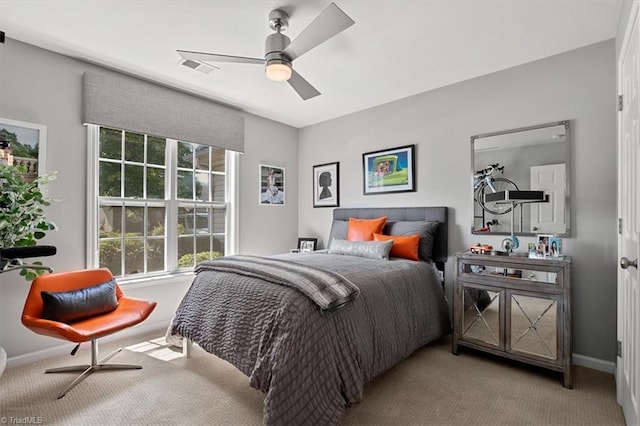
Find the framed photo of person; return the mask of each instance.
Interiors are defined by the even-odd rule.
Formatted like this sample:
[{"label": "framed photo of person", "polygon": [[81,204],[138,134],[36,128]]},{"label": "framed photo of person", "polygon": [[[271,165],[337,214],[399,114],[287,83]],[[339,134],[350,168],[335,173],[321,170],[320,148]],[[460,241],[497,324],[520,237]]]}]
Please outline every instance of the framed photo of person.
[{"label": "framed photo of person", "polygon": [[546,234],[538,234],[537,237],[538,255],[545,257],[550,256],[550,247],[551,239],[555,236]]},{"label": "framed photo of person", "polygon": [[316,248],[317,242],[317,238],[313,238],[301,237],[302,238],[298,238],[298,248],[299,252],[311,252],[315,250]]},{"label": "framed photo of person", "polygon": [[328,163],[313,166],[313,207],[339,207],[339,162],[332,163]]},{"label": "framed photo of person", "polygon": [[259,166],[260,186],[260,196],[259,201],[261,205],[285,205],[285,169],[280,167],[260,164]]},{"label": "framed photo of person", "polygon": [[554,257],[558,257],[562,256],[562,238],[554,237],[553,236],[550,240],[550,244],[549,248],[550,256]]}]

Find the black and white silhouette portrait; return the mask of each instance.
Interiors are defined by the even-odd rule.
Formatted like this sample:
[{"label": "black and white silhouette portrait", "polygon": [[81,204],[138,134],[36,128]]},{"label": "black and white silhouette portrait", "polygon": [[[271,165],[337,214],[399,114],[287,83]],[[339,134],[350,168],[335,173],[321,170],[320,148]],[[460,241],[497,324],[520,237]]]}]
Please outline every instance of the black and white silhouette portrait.
[{"label": "black and white silhouette portrait", "polygon": [[320,187],[321,187],[321,191],[319,196],[319,200],[321,200],[332,197],[332,194],[330,188],[332,181],[331,172],[325,171],[320,174],[318,182]]},{"label": "black and white silhouette portrait", "polygon": [[330,163],[313,166],[313,193],[314,207],[339,207],[339,163]]}]

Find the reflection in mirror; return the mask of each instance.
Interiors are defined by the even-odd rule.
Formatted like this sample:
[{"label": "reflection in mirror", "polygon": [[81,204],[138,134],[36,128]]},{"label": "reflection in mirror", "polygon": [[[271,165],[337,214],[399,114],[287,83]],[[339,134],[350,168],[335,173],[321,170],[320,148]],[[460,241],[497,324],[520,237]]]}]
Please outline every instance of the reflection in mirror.
[{"label": "reflection in mirror", "polygon": [[[570,200],[569,189],[570,165],[570,130],[569,121],[561,121],[522,128],[472,136],[471,145],[473,184],[473,217],[472,234],[484,234],[507,235],[513,230],[516,235],[533,235],[543,233],[554,234],[565,237],[569,235]],[[485,194],[517,190],[522,191],[543,191],[547,201],[543,202],[522,203],[518,202],[504,203],[485,201]],[[514,218],[513,228],[510,220]]]},{"label": "reflection in mirror", "polygon": [[557,300],[512,294],[511,307],[511,350],[524,352],[546,358],[557,359],[557,313],[558,307]]},{"label": "reflection in mirror", "polygon": [[521,270],[521,275],[522,279],[527,279],[525,280],[533,281],[551,283],[557,283],[557,273],[540,271],[539,270],[533,271],[525,270]]},{"label": "reflection in mirror", "polygon": [[500,342],[499,338],[500,322],[499,310],[500,308],[500,293],[487,290],[464,287],[464,301],[463,326],[462,335],[466,338],[475,339],[491,345],[499,346]]},{"label": "reflection in mirror", "polygon": [[557,273],[535,270],[524,270],[512,268],[490,267],[486,267],[483,265],[469,265],[469,268],[464,272],[468,274],[491,275],[518,279],[532,282],[553,283],[557,283]]}]

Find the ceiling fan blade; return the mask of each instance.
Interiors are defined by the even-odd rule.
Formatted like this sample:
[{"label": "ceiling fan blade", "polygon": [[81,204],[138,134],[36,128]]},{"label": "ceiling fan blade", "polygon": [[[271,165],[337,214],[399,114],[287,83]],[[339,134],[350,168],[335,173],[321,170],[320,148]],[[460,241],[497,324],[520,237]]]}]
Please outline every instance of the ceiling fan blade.
[{"label": "ceiling fan blade", "polygon": [[291,78],[287,81],[291,86],[298,94],[303,100],[307,100],[322,94],[294,70],[292,68],[292,73]]},{"label": "ceiling fan blade", "polygon": [[281,52],[292,61],[317,46],[346,29],[355,23],[352,19],[341,10],[335,3],[331,3],[318,17],[307,26],[289,46]]},{"label": "ceiling fan blade", "polygon": [[178,53],[182,58],[200,61],[209,62],[225,62],[238,63],[259,64],[264,65],[265,61],[264,59],[246,57],[234,56],[200,52],[180,50],[177,50]]}]

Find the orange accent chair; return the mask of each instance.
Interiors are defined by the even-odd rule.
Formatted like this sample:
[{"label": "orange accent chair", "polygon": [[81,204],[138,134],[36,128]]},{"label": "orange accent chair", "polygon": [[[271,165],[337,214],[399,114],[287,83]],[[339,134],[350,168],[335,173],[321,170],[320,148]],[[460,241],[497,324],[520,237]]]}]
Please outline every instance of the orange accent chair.
[{"label": "orange accent chair", "polygon": [[[46,370],[45,373],[75,372],[82,371],[81,375],[72,382],[58,395],[59,399],[94,372],[103,370],[142,369],[141,365],[117,364],[106,364],[106,362],[122,350],[122,347],[99,360],[98,355],[98,339],[140,323],[147,319],[156,306],[156,302],[137,299],[125,296],[108,269],[103,268],[47,274],[39,276],[33,281],[24,306],[22,317],[22,324],[36,333],[77,343],[91,341],[91,364],[57,368]],[[42,299],[48,295],[68,297],[72,303],[75,297],[81,306],[86,303],[92,291],[97,288],[103,288],[105,284],[110,288],[113,305],[107,308],[109,312],[103,312],[84,318],[61,321],[48,319],[42,314],[51,310]],[[77,346],[71,354],[76,354]],[[48,304],[50,299],[46,299]]]}]

